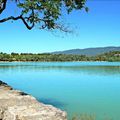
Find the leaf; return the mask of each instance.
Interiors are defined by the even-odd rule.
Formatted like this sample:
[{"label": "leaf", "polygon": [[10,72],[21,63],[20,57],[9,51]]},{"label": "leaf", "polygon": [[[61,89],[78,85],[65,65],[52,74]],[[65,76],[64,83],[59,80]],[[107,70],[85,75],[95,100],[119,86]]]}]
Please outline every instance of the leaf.
[{"label": "leaf", "polygon": [[89,12],[89,8],[87,7],[85,7],[85,11],[88,12]]}]

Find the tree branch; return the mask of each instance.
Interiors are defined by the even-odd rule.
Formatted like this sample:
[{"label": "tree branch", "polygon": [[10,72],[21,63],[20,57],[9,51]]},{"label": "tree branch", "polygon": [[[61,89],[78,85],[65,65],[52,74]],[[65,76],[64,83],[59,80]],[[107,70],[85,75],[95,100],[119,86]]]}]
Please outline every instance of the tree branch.
[{"label": "tree branch", "polygon": [[31,26],[29,25],[28,24],[25,20],[23,16],[21,15],[17,17],[15,17],[11,16],[7,18],[1,19],[0,22],[1,23],[11,20],[20,20],[18,19],[22,20],[22,21],[29,30],[31,30],[34,26],[34,21]]},{"label": "tree branch", "polygon": [[0,12],[0,14],[5,10],[6,6],[7,0],[3,0],[1,4],[2,4],[4,5],[1,5]]},{"label": "tree branch", "polygon": [[30,30],[34,27],[34,23],[33,21],[32,26],[29,26],[28,24],[22,16],[20,18],[28,29]]}]

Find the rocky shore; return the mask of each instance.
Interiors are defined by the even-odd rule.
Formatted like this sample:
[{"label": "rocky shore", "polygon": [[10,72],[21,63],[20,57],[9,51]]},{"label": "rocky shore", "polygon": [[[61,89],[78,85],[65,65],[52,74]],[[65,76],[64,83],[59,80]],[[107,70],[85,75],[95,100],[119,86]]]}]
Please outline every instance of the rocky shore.
[{"label": "rocky shore", "polygon": [[0,82],[0,120],[67,120],[66,113],[67,112],[61,111],[61,110],[54,107],[50,105],[46,105],[37,101],[35,98],[20,91],[16,90],[14,90],[9,86],[5,83],[1,81]]}]

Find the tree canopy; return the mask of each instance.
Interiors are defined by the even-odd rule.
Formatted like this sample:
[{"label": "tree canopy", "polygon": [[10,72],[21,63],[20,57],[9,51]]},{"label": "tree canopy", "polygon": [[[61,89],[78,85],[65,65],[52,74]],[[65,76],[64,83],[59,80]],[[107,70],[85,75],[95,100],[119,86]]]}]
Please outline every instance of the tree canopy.
[{"label": "tree canopy", "polygon": [[[30,30],[36,26],[36,25],[41,29],[59,29],[63,31],[66,31],[66,29],[63,25],[58,22],[62,13],[62,9],[64,8],[67,12],[68,14],[72,12],[74,10],[81,10],[83,7],[87,12],[88,10],[89,9],[85,6],[86,0],[0,0],[0,19],[1,18],[2,14],[6,9],[8,5],[14,3],[16,7],[17,7],[19,11],[19,15],[17,16],[11,15],[1,19],[0,20],[0,24],[1,23],[11,20],[15,21],[17,20],[21,20],[28,29]],[[11,1],[10,3],[8,2]]]},{"label": "tree canopy", "polygon": [[12,62],[16,61],[31,62],[33,61],[38,62],[36,61],[40,62],[44,62],[47,61],[45,62],[56,61],[62,62],[69,61],[108,61],[113,62],[113,61],[115,62],[120,61],[120,51],[113,51],[109,52],[102,54],[94,56],[79,55],[75,54],[77,55],[73,54],[60,54],[44,53],[36,53],[38,54],[32,53],[14,53],[14,52],[10,54],[5,53],[1,52],[0,53],[0,61],[7,61]]}]

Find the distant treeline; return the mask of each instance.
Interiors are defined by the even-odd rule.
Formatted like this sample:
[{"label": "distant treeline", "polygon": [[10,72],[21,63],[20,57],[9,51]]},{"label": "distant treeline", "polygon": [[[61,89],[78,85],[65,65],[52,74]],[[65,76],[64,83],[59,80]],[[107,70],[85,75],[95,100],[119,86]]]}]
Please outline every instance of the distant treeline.
[{"label": "distant treeline", "polygon": [[74,55],[70,54],[72,55],[60,54],[48,54],[50,53],[41,54],[25,53],[10,53],[12,54],[2,53],[1,51],[0,56],[0,61],[10,61],[8,62],[17,61],[47,61],[45,62],[54,61],[120,61],[120,51],[111,51],[113,52],[105,53],[100,55],[94,56],[78,55]]}]

